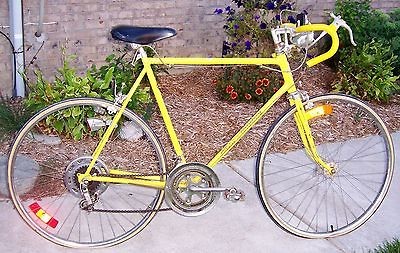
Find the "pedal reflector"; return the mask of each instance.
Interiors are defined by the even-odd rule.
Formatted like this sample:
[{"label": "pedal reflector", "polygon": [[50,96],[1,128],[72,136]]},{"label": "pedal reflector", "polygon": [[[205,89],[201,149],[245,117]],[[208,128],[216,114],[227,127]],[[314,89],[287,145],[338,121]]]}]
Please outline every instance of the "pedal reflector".
[{"label": "pedal reflector", "polygon": [[42,221],[51,227],[54,228],[57,226],[58,222],[57,220],[43,210],[37,202],[35,202],[28,206],[34,214]]},{"label": "pedal reflector", "polygon": [[328,115],[332,114],[333,110],[333,106],[328,104],[324,104],[326,105],[321,105],[311,109],[307,111],[306,110],[306,114],[307,120],[313,119],[313,118],[321,116]]}]

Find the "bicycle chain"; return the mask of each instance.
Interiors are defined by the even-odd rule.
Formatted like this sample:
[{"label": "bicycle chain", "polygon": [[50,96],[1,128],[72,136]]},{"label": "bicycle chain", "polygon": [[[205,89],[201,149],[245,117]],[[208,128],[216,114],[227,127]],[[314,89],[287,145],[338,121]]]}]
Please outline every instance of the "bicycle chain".
[{"label": "bicycle chain", "polygon": [[[87,208],[88,211],[93,212],[113,213],[147,213],[155,211],[158,212],[164,211],[168,211],[173,210],[170,208],[162,208],[155,210],[143,210],[139,209],[125,210],[103,209],[99,209],[95,208],[94,209],[93,206]],[[139,174],[131,175],[101,175],[103,176],[107,176],[113,178],[129,178],[136,179],[140,177],[147,176],[158,176],[167,175],[167,173],[137,173]],[[141,178],[141,179],[146,180],[146,179]]]},{"label": "bicycle chain", "polygon": [[162,208],[155,210],[140,210],[136,209],[130,210],[122,210],[104,209],[98,209],[94,208],[89,211],[93,212],[97,212],[112,213],[144,213],[157,212],[166,211],[170,211],[173,209],[169,208]]}]

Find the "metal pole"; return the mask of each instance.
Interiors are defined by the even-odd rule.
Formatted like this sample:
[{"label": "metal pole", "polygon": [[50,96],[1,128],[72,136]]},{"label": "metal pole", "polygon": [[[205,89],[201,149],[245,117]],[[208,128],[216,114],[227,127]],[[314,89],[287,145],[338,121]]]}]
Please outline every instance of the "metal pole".
[{"label": "metal pole", "polygon": [[24,73],[24,56],[23,27],[22,0],[9,0],[9,5],[10,27],[10,32],[11,40],[14,46],[15,50],[14,55],[16,59],[16,67],[13,61],[13,71],[16,71],[15,80],[15,86],[13,91],[13,95],[23,97],[25,96],[25,89],[24,80],[20,73]]}]

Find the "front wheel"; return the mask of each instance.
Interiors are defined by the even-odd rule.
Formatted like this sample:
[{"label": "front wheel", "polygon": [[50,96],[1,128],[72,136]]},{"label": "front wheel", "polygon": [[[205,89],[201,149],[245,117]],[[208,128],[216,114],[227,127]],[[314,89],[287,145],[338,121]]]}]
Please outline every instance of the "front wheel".
[{"label": "front wheel", "polygon": [[[164,191],[132,185],[105,183],[92,181],[86,186],[94,204],[93,208],[102,211],[95,211],[88,209],[83,197],[81,187],[76,175],[85,172],[91,160],[91,155],[119,107],[108,101],[90,98],[77,98],[63,101],[45,108],[30,119],[20,131],[13,144],[8,163],[8,180],[11,197],[18,213],[31,228],[45,238],[62,246],[82,248],[111,246],[131,238],[139,232],[152,220],[163,201]],[[159,141],[147,124],[130,110],[125,110],[121,118],[91,171],[92,175],[108,175],[114,170],[122,170],[131,173],[157,175],[165,181],[166,166],[164,153]]]},{"label": "front wheel", "polygon": [[345,95],[334,94],[315,97],[309,100],[314,104],[314,108],[330,108],[324,113],[310,117],[309,123],[318,153],[323,160],[335,168],[335,172],[332,176],[312,160],[305,151],[294,119],[295,107],[291,108],[279,118],[269,130],[260,148],[256,165],[256,183],[259,196],[266,211],[278,226],[289,232],[298,236],[308,238],[322,238],[338,236],[352,231],[367,221],[377,209],[383,200],[388,190],[393,173],[394,161],[394,154],[392,140],[383,122],[373,110],[360,100]]}]

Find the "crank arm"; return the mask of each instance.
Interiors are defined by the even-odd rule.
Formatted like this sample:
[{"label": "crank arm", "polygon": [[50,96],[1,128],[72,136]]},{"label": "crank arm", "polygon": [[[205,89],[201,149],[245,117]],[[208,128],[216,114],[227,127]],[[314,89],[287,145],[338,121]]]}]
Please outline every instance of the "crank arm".
[{"label": "crank arm", "polygon": [[224,198],[229,201],[235,202],[239,200],[244,200],[245,194],[244,192],[233,187],[229,188],[224,188],[218,187],[212,188],[214,187],[202,187],[190,186],[188,189],[193,192],[223,192],[224,194]]},{"label": "crank arm", "polygon": [[211,187],[202,187],[190,186],[189,189],[190,191],[197,192],[224,192],[228,190],[229,190],[229,188]]}]

